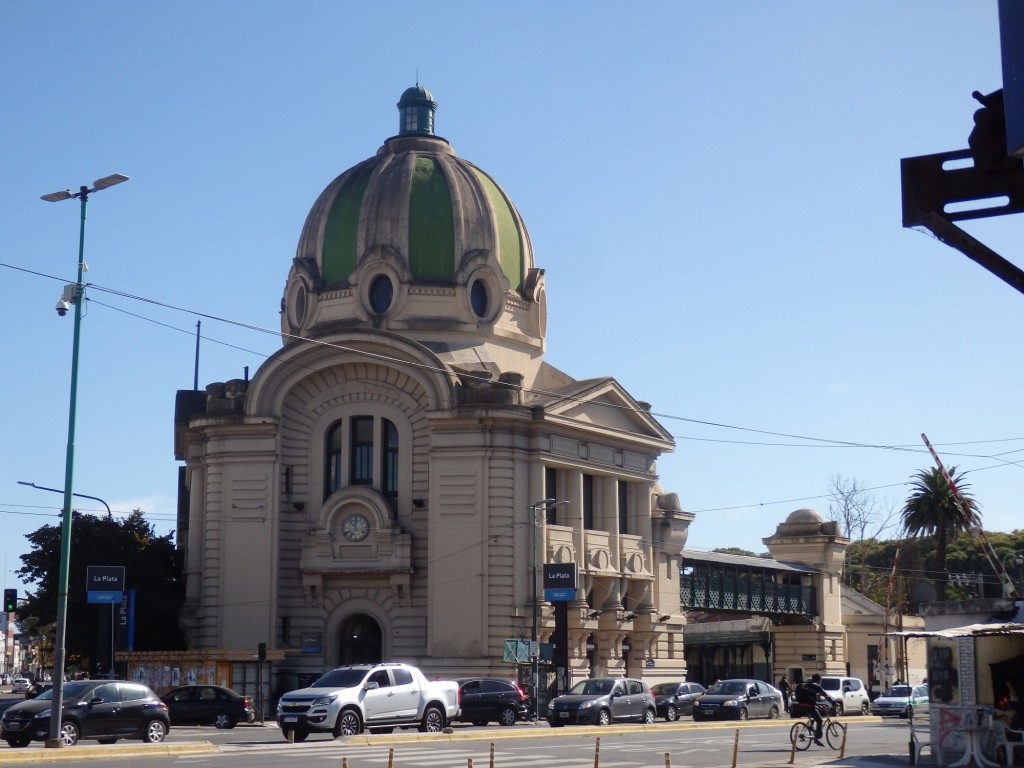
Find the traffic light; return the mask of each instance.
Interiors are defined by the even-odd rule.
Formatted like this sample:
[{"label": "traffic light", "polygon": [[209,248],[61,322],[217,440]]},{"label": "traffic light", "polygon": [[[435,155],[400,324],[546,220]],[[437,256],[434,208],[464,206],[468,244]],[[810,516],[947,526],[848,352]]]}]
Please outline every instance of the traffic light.
[{"label": "traffic light", "polygon": [[12,613],[16,611],[17,595],[17,589],[4,589],[3,607],[4,613]]}]

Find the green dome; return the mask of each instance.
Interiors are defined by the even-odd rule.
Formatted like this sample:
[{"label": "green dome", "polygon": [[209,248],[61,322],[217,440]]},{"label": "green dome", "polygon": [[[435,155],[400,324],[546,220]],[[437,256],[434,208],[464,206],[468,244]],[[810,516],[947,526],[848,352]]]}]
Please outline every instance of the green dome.
[{"label": "green dome", "polygon": [[[306,221],[296,257],[315,260],[324,285],[345,285],[367,251],[383,249],[395,255],[413,280],[438,283],[452,282],[468,254],[484,251],[494,255],[511,289],[521,292],[527,271],[533,266],[528,235],[518,211],[494,179],[481,169],[459,157],[443,138],[407,130],[388,140],[375,156],[342,173],[324,190]],[[400,111],[409,106],[419,106],[431,96],[421,85],[406,90],[399,104]]]}]

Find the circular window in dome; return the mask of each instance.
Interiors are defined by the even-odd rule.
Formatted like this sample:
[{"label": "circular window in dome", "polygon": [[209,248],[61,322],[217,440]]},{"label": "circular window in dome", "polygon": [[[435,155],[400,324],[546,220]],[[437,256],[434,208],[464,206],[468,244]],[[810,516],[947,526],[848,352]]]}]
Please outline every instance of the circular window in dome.
[{"label": "circular window in dome", "polygon": [[470,293],[470,301],[473,311],[478,318],[485,318],[489,310],[489,296],[487,286],[484,280],[478,278],[472,285]]},{"label": "circular window in dome", "polygon": [[386,275],[380,274],[373,278],[370,286],[369,295],[369,301],[373,313],[382,314],[386,313],[392,304],[394,296],[394,288],[391,279]]}]

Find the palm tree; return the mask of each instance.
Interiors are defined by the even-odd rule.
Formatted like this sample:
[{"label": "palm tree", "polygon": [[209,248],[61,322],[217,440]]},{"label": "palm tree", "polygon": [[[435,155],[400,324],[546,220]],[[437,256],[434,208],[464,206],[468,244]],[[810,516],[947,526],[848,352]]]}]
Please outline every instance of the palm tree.
[{"label": "palm tree", "polygon": [[903,526],[907,536],[912,538],[934,536],[936,541],[935,569],[940,577],[935,581],[938,601],[946,600],[946,584],[945,565],[948,541],[970,528],[980,525],[979,504],[964,492],[970,486],[962,481],[963,475],[957,476],[955,467],[949,467],[949,475],[960,494],[962,503],[958,503],[956,496],[942,472],[937,468],[917,472],[914,476],[911,495],[906,500],[901,514]]}]

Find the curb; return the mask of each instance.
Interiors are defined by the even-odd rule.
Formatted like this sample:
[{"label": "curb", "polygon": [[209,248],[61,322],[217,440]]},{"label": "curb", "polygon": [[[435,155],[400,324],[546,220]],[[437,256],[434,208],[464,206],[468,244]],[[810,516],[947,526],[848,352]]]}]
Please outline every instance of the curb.
[{"label": "curb", "polygon": [[26,763],[61,762],[73,760],[99,760],[112,758],[185,756],[216,753],[220,751],[219,745],[205,742],[186,742],[178,744],[141,744],[128,746],[78,745],[71,748],[46,748],[41,745],[35,747],[0,749],[0,765],[8,763]]}]

